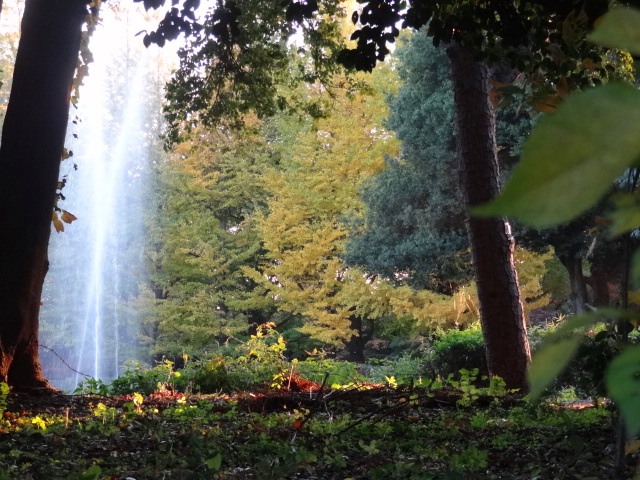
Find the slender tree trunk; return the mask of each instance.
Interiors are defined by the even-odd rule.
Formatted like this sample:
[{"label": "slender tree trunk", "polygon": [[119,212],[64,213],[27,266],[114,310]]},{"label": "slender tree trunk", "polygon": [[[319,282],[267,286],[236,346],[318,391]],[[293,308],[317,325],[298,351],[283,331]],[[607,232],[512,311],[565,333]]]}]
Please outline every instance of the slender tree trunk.
[{"label": "slender tree trunk", "polygon": [[[513,257],[514,243],[509,224],[502,218],[481,219],[470,217],[467,222],[480,306],[481,320],[486,348],[489,373],[503,378],[509,387],[527,391],[526,372],[530,359],[530,353],[525,322]],[[495,112],[489,101],[489,87],[486,63],[475,60],[473,51],[454,43],[447,50],[451,62],[457,126],[457,134],[462,190],[468,208],[488,201],[498,195],[500,189],[495,134]]]},{"label": "slender tree trunk", "polygon": [[51,388],[41,372],[38,349],[38,320],[43,283],[48,267],[47,251],[51,227],[51,220],[68,119],[71,86],[80,48],[81,29],[86,11],[86,2],[82,0],[27,0],[22,23],[22,32],[16,60],[11,93],[3,129],[0,151],[0,177],[3,183],[0,193],[0,333],[0,381],[8,382],[15,389],[26,390]]}]

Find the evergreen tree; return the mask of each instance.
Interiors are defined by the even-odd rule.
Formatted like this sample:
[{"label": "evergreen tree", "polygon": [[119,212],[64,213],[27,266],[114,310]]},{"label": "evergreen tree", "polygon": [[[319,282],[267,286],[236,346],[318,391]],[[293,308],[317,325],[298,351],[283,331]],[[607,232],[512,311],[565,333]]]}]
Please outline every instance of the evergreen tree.
[{"label": "evergreen tree", "polygon": [[[433,39],[420,30],[403,42],[396,51],[398,74],[402,84],[397,94],[389,96],[391,111],[388,124],[401,142],[401,157],[386,157],[386,168],[367,185],[362,196],[367,208],[365,226],[355,233],[347,246],[346,261],[382,275],[388,279],[418,288],[428,288],[449,295],[471,280],[472,276],[464,210],[461,196],[454,124],[454,104],[447,57],[443,49],[433,45]],[[515,104],[509,104],[497,110],[497,135],[501,164],[507,170],[519,155],[523,142],[535,119],[524,109],[518,112]]]},{"label": "evergreen tree", "polygon": [[418,33],[397,50],[399,77],[403,83],[397,95],[390,98],[391,110],[388,126],[395,131],[402,145],[400,158],[387,157],[385,169],[369,183],[363,193],[363,199],[367,207],[365,227],[348,243],[346,257],[348,263],[363,266],[369,270],[420,288],[428,288],[444,293],[453,293],[459,285],[468,281],[471,275],[468,254],[468,243],[458,179],[455,145],[453,99],[446,55],[423,33]]}]

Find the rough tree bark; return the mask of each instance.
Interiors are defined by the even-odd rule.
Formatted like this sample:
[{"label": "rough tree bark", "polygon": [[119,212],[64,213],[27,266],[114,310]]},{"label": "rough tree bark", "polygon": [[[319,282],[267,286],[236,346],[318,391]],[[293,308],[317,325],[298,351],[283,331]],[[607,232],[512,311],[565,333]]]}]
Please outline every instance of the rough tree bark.
[{"label": "rough tree bark", "polygon": [[51,220],[68,119],[71,87],[80,47],[82,23],[87,12],[85,0],[27,0],[22,21],[22,33],[17,54],[11,92],[3,129],[0,150],[0,177],[3,183],[0,193],[0,323],[0,381],[7,382],[16,390],[51,389],[50,385],[42,375],[38,350],[38,326],[42,287],[48,267],[47,251],[51,227]]},{"label": "rough tree bark", "polygon": [[[526,332],[526,327],[514,263],[514,242],[509,225],[504,218],[483,219],[470,217],[468,221],[468,230],[475,272],[488,367],[491,374],[502,377],[509,388],[527,390],[526,371],[531,358]],[[495,132],[495,112],[489,100],[489,87],[486,63],[475,60],[473,51],[458,44],[451,44],[447,50],[451,62],[456,114],[457,134],[462,189],[467,208],[484,203],[498,195],[500,189]]]}]

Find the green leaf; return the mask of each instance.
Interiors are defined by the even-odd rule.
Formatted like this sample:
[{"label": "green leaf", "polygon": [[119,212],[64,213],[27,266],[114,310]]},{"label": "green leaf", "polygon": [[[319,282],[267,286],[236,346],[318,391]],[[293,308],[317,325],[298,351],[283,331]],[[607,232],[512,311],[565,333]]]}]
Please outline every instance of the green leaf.
[{"label": "green leaf", "polygon": [[219,453],[213,457],[209,459],[206,460],[205,463],[210,470],[218,471],[220,469],[221,465],[221,454]]},{"label": "green leaf", "polygon": [[76,476],[77,480],[97,480],[99,477],[102,471],[99,465],[93,465],[77,477]]},{"label": "green leaf", "polygon": [[617,404],[626,422],[628,436],[634,436],[640,432],[640,410],[637,405],[640,405],[640,345],[635,345],[627,349],[613,359],[607,372],[606,379],[606,384],[609,395]]},{"label": "green leaf", "polygon": [[533,355],[531,364],[528,373],[528,378],[532,400],[536,401],[547,387],[565,368],[573,357],[579,345],[584,330],[601,321],[603,316],[618,316],[620,312],[613,309],[607,309],[601,311],[588,313],[571,317],[546,338],[542,347]]},{"label": "green leaf", "polygon": [[545,227],[568,221],[587,210],[608,190],[615,179],[640,156],[640,91],[630,85],[621,83],[611,83],[570,96],[555,114],[542,118],[525,145],[522,158],[501,195],[490,203],[473,210],[473,214],[482,216],[497,215],[512,216],[533,227]]},{"label": "green leaf", "polygon": [[577,335],[571,338],[546,345],[540,349],[533,355],[531,364],[528,373],[528,380],[533,401],[536,401],[547,387],[566,367],[575,354],[580,342],[580,336]]},{"label": "green leaf", "polygon": [[629,231],[637,229],[640,225],[640,196],[636,193],[630,194],[617,194],[613,199],[616,207],[609,215],[612,222],[610,229],[611,235],[616,236]]},{"label": "green leaf", "polygon": [[640,54],[640,10],[620,7],[614,9],[605,15],[594,31],[587,38],[589,41],[606,47],[629,51],[634,54]]}]

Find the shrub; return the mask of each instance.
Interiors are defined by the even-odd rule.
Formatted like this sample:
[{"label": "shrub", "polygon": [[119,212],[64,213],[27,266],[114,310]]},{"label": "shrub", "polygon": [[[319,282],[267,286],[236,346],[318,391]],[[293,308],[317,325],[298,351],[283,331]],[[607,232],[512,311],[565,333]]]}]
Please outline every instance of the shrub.
[{"label": "shrub", "polygon": [[398,384],[403,385],[412,383],[417,384],[424,379],[431,378],[434,376],[431,367],[429,359],[414,353],[407,353],[394,359],[384,359],[370,362],[368,376],[373,383],[385,383],[388,378],[394,378]]},{"label": "shrub", "polygon": [[306,334],[299,331],[298,327],[304,325],[300,322],[293,324],[292,328],[283,331],[282,335],[286,344],[285,355],[290,359],[295,358],[299,359],[306,358],[311,351],[322,348],[323,343]]},{"label": "shrub", "polygon": [[444,378],[450,375],[455,375],[462,369],[470,370],[474,368],[478,368],[481,376],[488,375],[488,370],[486,362],[484,342],[482,331],[478,328],[473,328],[466,330],[450,330],[434,341],[431,350],[431,360],[435,374],[439,375]]},{"label": "shrub", "polygon": [[554,392],[574,386],[577,396],[582,398],[604,396],[605,392],[604,378],[606,370],[610,362],[619,351],[620,345],[613,332],[603,330],[599,332],[588,332],[584,334],[574,358],[568,365],[566,369],[556,380],[552,388]]},{"label": "shrub", "polygon": [[[274,329],[272,324],[266,324],[258,327],[256,334],[234,347],[224,347],[233,349],[228,356],[218,354],[203,360],[192,361],[179,370],[174,370],[174,362],[166,360],[151,368],[138,363],[129,364],[125,373],[108,384],[98,380],[90,379],[82,383],[76,391],[100,393],[104,395],[111,394],[117,395],[139,393],[147,395],[161,388],[167,388],[184,393],[188,389],[203,393],[230,392],[250,389],[272,383],[276,377],[282,377],[289,369],[289,364],[284,357],[285,341]],[[185,355],[185,361],[189,358]]]},{"label": "shrub", "polygon": [[321,384],[324,380],[325,376],[327,377],[325,384],[330,387],[333,385],[346,385],[363,380],[355,363],[340,361],[326,358],[321,354],[309,356],[306,360],[297,362],[297,371],[305,378],[316,383]]},{"label": "shrub", "polygon": [[126,371],[119,377],[113,380],[110,384],[106,384],[99,380],[91,379],[81,383],[76,391],[91,392],[98,393],[104,395],[110,394],[117,395],[139,393],[147,395],[157,390],[162,386],[167,386],[178,391],[182,391],[187,387],[188,379],[182,376],[181,373],[173,369],[173,362],[166,360],[151,368],[147,367],[137,362],[131,362],[126,365]]},{"label": "shrub", "polygon": [[[547,389],[548,393],[554,395],[565,390],[572,390],[580,398],[601,396],[605,395],[604,382],[604,376],[610,361],[619,351],[620,347],[619,340],[613,330],[613,326],[602,323],[582,335],[579,346],[574,357],[568,364],[565,369]],[[546,337],[554,332],[558,326],[562,324],[564,317],[560,315],[556,321],[545,328],[541,327],[529,328],[528,334],[531,348],[533,353],[542,346]]]},{"label": "shrub", "polygon": [[192,378],[194,389],[202,393],[214,393],[229,390],[231,386],[230,380],[225,359],[222,355],[217,356],[206,362],[193,371]]}]

